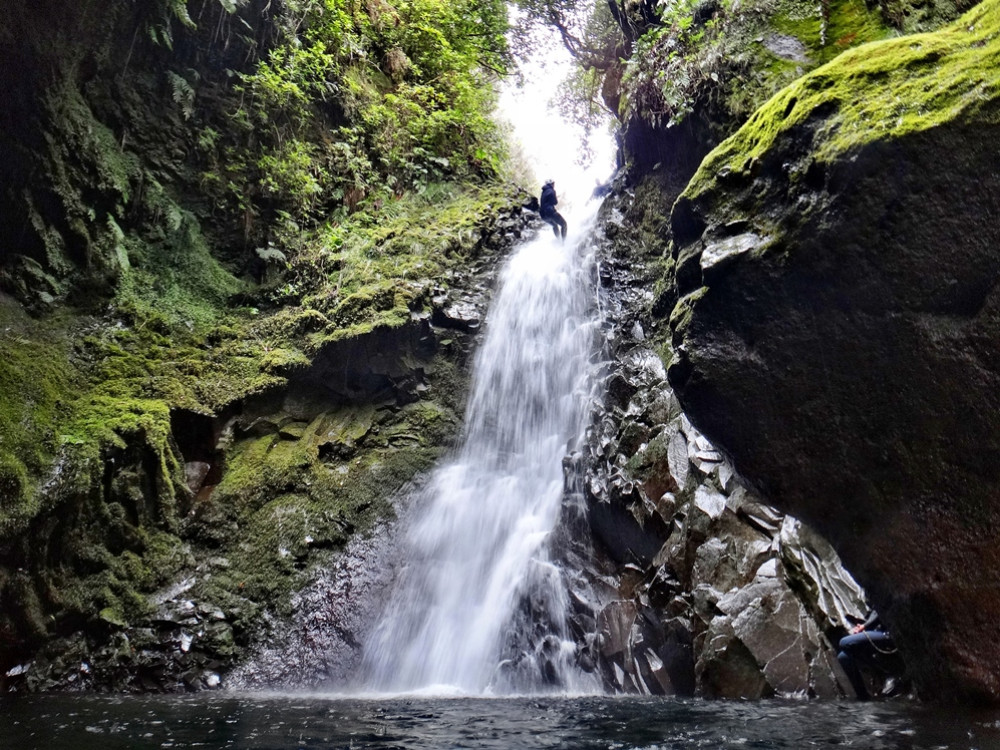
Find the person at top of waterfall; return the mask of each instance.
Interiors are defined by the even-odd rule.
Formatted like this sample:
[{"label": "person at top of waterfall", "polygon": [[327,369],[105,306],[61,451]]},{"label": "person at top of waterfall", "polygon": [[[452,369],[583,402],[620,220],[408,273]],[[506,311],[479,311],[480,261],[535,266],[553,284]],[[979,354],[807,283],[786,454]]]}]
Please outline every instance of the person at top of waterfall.
[{"label": "person at top of waterfall", "polygon": [[556,237],[565,240],[567,232],[567,224],[565,220],[554,207],[558,204],[558,199],[556,194],[553,180],[547,180],[544,184],[541,192],[540,203],[540,214],[543,220],[552,225]]},{"label": "person at top of waterfall", "polygon": [[870,700],[870,695],[860,670],[862,666],[870,668],[889,678],[883,693],[891,692],[895,685],[895,679],[899,670],[897,650],[891,636],[884,628],[877,613],[873,609],[865,621],[854,626],[850,634],[840,639],[838,646],[839,650],[837,657],[859,700]]}]

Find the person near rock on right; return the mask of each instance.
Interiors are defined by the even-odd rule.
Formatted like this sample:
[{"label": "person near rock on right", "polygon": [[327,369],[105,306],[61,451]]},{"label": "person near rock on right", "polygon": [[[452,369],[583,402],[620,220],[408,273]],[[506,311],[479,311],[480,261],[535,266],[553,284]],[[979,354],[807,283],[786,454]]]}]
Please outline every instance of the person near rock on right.
[{"label": "person near rock on right", "polygon": [[851,630],[850,634],[840,639],[838,646],[839,651],[837,657],[859,700],[868,701],[871,697],[861,671],[862,667],[872,669],[878,674],[886,678],[883,694],[889,694],[894,691],[901,676],[901,664],[896,647],[891,636],[883,627],[876,611],[872,610],[864,622],[856,624]]},{"label": "person near rock on right", "polygon": [[545,182],[542,189],[540,200],[540,208],[539,212],[543,220],[552,225],[556,237],[565,240],[567,232],[567,224],[564,218],[556,211],[555,207],[558,203],[558,199],[554,187],[554,181],[550,179]]}]

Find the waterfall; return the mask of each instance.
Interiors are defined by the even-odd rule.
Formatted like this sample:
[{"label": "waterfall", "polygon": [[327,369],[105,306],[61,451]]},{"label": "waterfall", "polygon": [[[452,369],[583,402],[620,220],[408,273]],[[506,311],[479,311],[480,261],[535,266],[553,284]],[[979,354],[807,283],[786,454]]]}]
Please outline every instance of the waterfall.
[{"label": "waterfall", "polygon": [[[538,237],[519,246],[501,272],[499,288],[486,319],[485,337],[474,361],[472,389],[461,446],[454,457],[437,469],[405,522],[404,568],[385,613],[367,641],[362,670],[368,688],[389,691],[448,689],[471,693],[598,690],[597,680],[573,667],[573,645],[566,628],[566,593],[560,570],[548,558],[546,540],[558,520],[563,492],[562,459],[583,435],[592,380],[594,340],[592,269],[588,238],[597,206],[590,202],[582,212],[566,213],[576,223],[565,243],[556,240],[546,226]],[[517,610],[530,609],[535,628],[548,631],[538,641],[539,655],[510,653],[510,628]]]},{"label": "waterfall", "polygon": [[548,543],[559,520],[561,505],[580,496],[564,495],[563,460],[583,438],[594,377],[596,349],[595,274],[591,235],[599,204],[589,198],[597,179],[607,179],[613,159],[610,138],[590,143],[591,167],[580,163],[582,129],[562,119],[551,104],[573,63],[555,38],[525,70],[525,87],[506,87],[499,106],[523,152],[540,179],[555,179],[560,211],[570,224],[565,243],[556,239],[548,226],[515,249],[503,268],[472,370],[472,386],[461,443],[453,457],[438,468],[403,518],[402,569],[381,619],[366,640],[361,671],[363,688],[378,691],[455,691],[467,693],[601,692],[600,678],[579,668],[567,621],[569,596],[564,573],[551,556]]}]

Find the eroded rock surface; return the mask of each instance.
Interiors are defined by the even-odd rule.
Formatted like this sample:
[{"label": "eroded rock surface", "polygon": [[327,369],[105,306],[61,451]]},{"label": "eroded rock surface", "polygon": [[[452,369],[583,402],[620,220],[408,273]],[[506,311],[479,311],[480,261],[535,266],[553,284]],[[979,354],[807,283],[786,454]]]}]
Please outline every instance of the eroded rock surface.
[{"label": "eroded rock surface", "polygon": [[923,695],[996,701],[1000,695],[1000,598],[1000,559],[995,532],[1000,515],[998,480],[1000,345],[1000,235],[994,210],[1000,202],[998,37],[1000,4],[990,0],[940,33],[860,47],[794,84],[756,114],[739,133],[710,155],[672,212],[679,302],[671,317],[675,355],[669,377],[687,413],[766,499],[801,517],[826,535],[867,590],[896,637]]},{"label": "eroded rock surface", "polygon": [[[576,597],[581,614],[596,610],[595,638],[589,645],[591,658],[606,684],[614,691],[733,698],[758,698],[774,695],[843,696],[850,690],[837,665],[833,646],[852,617],[864,615],[864,595],[826,542],[795,519],[770,507],[740,483],[730,463],[687,418],[667,382],[666,371],[642,322],[655,300],[643,278],[652,265],[634,261],[629,268],[615,264],[614,241],[602,247],[610,253],[602,280],[610,320],[605,328],[610,359],[605,376],[606,397],[598,408],[586,453],[566,462],[569,477],[581,471],[580,493],[585,496],[597,567],[588,587],[577,582]],[[617,206],[608,205],[606,213],[613,227]]]}]

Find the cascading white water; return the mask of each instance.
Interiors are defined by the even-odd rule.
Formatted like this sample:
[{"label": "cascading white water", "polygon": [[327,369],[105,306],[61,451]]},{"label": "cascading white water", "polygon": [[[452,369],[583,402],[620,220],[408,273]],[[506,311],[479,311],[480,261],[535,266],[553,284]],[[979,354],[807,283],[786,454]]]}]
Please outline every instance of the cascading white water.
[{"label": "cascading white water", "polygon": [[611,143],[605,143],[592,171],[575,163],[579,131],[559,118],[547,104],[568,69],[569,58],[553,47],[542,64],[532,68],[541,73],[522,90],[507,89],[500,105],[541,178],[556,178],[559,206],[571,229],[565,242],[558,241],[548,227],[516,249],[504,268],[475,361],[463,440],[456,456],[438,469],[405,521],[404,566],[383,615],[364,645],[362,687],[375,691],[532,692],[556,689],[568,692],[599,692],[599,680],[575,666],[573,641],[568,632],[566,590],[561,570],[549,558],[546,542],[558,520],[563,493],[562,460],[583,436],[593,374],[595,349],[593,267],[590,236],[598,205],[589,199],[596,177],[607,178]]},{"label": "cascading white water", "polygon": [[[366,645],[363,670],[369,687],[380,690],[410,691],[444,686],[464,692],[542,689],[543,685],[503,684],[497,679],[505,631],[522,596],[540,607],[560,650],[567,649],[562,586],[558,570],[547,560],[545,542],[558,517],[563,488],[562,459],[583,432],[591,382],[594,333],[589,309],[593,298],[586,240],[595,209],[592,203],[583,212],[567,213],[567,218],[579,222],[564,244],[547,231],[519,247],[502,272],[500,287],[487,318],[485,338],[476,357],[464,439],[457,456],[436,471],[405,536],[405,567],[391,603]],[[565,690],[595,689],[597,683],[567,667],[561,675],[547,675]]]}]

